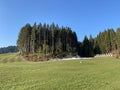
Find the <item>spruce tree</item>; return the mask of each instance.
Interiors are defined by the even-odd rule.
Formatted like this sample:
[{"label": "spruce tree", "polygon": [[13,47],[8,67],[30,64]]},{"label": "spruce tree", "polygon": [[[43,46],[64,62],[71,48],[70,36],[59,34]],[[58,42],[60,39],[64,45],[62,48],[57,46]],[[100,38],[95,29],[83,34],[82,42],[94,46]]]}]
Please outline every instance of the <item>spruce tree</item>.
[{"label": "spruce tree", "polygon": [[36,50],[35,51],[36,47],[36,33],[37,29],[36,31],[37,27],[35,22],[33,28],[32,26],[31,39],[31,50],[33,54],[34,54]]}]

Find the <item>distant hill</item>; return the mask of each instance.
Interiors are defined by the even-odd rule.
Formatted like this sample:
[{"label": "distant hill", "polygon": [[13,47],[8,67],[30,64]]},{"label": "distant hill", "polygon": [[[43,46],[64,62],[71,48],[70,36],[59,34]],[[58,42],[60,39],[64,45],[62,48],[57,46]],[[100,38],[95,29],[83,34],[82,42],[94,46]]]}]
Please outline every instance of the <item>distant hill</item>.
[{"label": "distant hill", "polygon": [[0,54],[13,52],[18,52],[18,50],[17,46],[10,46],[6,47],[0,48]]}]

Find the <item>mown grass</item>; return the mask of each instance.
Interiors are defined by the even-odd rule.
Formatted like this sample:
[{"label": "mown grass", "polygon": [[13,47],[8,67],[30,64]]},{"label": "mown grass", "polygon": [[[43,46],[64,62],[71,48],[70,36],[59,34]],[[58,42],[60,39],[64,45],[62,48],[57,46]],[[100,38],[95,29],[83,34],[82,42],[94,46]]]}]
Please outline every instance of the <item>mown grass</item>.
[{"label": "mown grass", "polygon": [[0,63],[8,63],[19,62],[23,61],[23,58],[21,56],[20,57],[18,53],[9,53],[5,54],[0,54]]},{"label": "mown grass", "polygon": [[[119,59],[111,58],[93,58],[95,59],[86,60],[82,60],[82,63],[80,63],[80,60],[60,61],[56,61],[36,62],[20,62],[14,61],[14,63],[5,63],[1,62],[0,65],[0,90],[120,90],[120,61]],[[8,56],[7,54],[6,58]],[[4,55],[3,56],[5,59]]]}]

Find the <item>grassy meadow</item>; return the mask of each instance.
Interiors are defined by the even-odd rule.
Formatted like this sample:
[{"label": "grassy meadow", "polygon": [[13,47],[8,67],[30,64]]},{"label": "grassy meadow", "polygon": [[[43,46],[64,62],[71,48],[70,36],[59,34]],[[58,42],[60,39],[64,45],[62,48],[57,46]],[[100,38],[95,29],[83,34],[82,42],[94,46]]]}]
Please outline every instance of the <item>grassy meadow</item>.
[{"label": "grassy meadow", "polygon": [[28,62],[23,60],[21,56],[16,55],[16,53],[12,53],[14,54],[1,54],[0,57],[0,90],[120,90],[120,61],[119,59],[111,58],[95,58],[86,60],[82,60],[82,63],[80,63],[80,60],[59,61],[55,61],[37,62]]}]

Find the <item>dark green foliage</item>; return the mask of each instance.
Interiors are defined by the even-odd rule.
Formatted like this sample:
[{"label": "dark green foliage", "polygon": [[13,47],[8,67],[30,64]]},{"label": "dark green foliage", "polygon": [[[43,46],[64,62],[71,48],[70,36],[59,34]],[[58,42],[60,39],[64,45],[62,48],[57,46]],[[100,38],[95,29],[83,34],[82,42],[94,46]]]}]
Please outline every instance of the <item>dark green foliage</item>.
[{"label": "dark green foliage", "polygon": [[[95,39],[96,42],[100,49],[101,53],[110,53],[118,48],[115,46],[117,45],[117,41],[118,42],[116,38],[117,36],[116,34],[118,34],[118,32],[116,32],[112,29],[108,29],[106,32],[106,30],[103,32],[102,33],[100,32]],[[119,37],[120,36],[118,36],[118,37]]]},{"label": "dark green foliage", "polygon": [[0,48],[0,54],[6,53],[17,52],[18,52],[18,48],[15,46],[10,46],[6,47]]},{"label": "dark green foliage", "polygon": [[91,35],[89,40],[87,37],[88,36],[85,36],[83,42],[82,43],[78,43],[79,46],[78,51],[79,49],[78,55],[82,56],[83,57],[93,57],[94,55],[94,47],[93,49],[94,45],[94,40]]},{"label": "dark green foliage", "polygon": [[32,27],[30,24],[26,24],[21,30],[19,34],[18,40],[17,43],[19,50],[21,54],[26,56],[26,55],[39,53],[40,54],[44,55],[45,57],[49,56],[56,57],[63,57],[69,55],[73,56],[74,55],[79,55],[83,57],[92,57],[96,55],[96,54],[113,53],[117,53],[117,56],[120,56],[120,28],[118,28],[116,32],[112,29],[105,30],[104,32],[100,32],[97,36],[98,37],[92,38],[92,36],[91,34],[89,38],[86,36],[85,35],[83,42],[78,42],[76,33],[71,30],[71,28],[67,27],[59,27],[57,24],[56,26],[53,22],[51,25],[45,24],[47,23],[41,24],[41,23],[37,25],[36,26],[36,22]]},{"label": "dark green foliage", "polygon": [[26,55],[30,54],[39,53],[46,55],[44,56],[51,54],[53,56],[62,56],[63,53],[67,55],[77,55],[77,42],[78,44],[76,33],[72,31],[69,27],[62,27],[60,28],[57,24],[56,26],[53,22],[51,25],[49,25],[45,23],[42,26],[41,22],[39,25],[36,25],[36,23],[32,26],[29,25],[31,24],[26,24],[21,30],[19,35],[17,43],[19,50],[22,55]]},{"label": "dark green foliage", "polygon": [[93,56],[97,54],[100,54],[113,53],[113,52],[118,54],[119,57],[120,54],[120,29],[118,28],[116,32],[112,29],[105,30],[104,32],[100,32],[97,36],[96,38],[92,38],[91,34],[89,40],[86,35],[83,41],[84,42],[79,43],[81,42],[78,42],[78,55],[82,56],[83,57],[89,57]]},{"label": "dark green foliage", "polygon": [[94,54],[96,55],[97,54],[101,54],[101,51],[99,46],[96,40],[94,43]]}]

